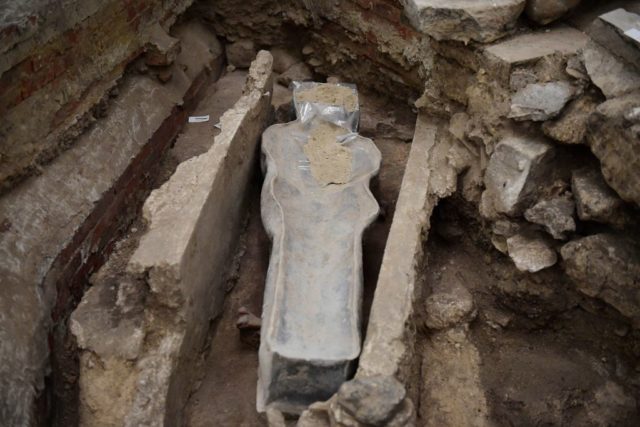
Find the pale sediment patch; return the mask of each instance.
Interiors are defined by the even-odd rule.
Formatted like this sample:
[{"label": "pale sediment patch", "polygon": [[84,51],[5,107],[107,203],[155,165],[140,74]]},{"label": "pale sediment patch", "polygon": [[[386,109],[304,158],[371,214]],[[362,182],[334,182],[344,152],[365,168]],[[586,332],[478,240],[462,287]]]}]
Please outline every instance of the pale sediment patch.
[{"label": "pale sediment patch", "polygon": [[348,182],[351,177],[352,167],[352,154],[349,149],[339,144],[337,138],[347,133],[346,129],[328,122],[320,122],[312,128],[307,144],[304,147],[304,152],[310,163],[311,173],[318,183],[324,186],[331,184],[344,184]]},{"label": "pale sediment patch", "polygon": [[349,87],[330,84],[318,84],[312,88],[298,91],[296,95],[299,102],[308,102],[339,106],[344,107],[346,111],[352,112],[357,110],[358,106],[357,97],[355,91]]}]

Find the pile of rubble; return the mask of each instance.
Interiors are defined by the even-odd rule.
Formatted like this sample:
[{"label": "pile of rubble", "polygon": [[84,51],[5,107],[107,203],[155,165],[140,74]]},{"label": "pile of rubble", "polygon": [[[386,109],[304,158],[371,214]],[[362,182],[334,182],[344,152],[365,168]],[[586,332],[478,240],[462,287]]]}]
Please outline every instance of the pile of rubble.
[{"label": "pile of rubble", "polygon": [[[467,200],[478,205],[480,216],[489,223],[489,237],[495,248],[509,256],[520,271],[533,273],[560,264],[580,292],[603,300],[638,325],[640,305],[636,290],[640,269],[640,250],[636,239],[638,227],[637,211],[640,204],[640,67],[640,43],[632,29],[640,28],[640,16],[621,8],[599,16],[584,32],[565,26],[515,36],[475,52],[476,67],[465,68],[466,78],[464,92],[446,93],[446,88],[428,88],[420,104],[427,106],[435,91],[440,95],[438,102],[448,105],[450,133],[472,154],[463,179],[462,193]],[[441,61],[456,61],[450,57]]]}]

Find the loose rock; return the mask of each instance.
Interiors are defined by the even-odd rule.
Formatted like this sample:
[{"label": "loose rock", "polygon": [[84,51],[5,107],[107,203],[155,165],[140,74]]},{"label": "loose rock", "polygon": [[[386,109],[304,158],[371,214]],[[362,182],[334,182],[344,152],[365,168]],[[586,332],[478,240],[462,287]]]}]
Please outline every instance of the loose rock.
[{"label": "loose rock", "polygon": [[520,90],[512,97],[511,111],[508,117],[518,120],[544,121],[557,116],[567,103],[575,94],[575,89],[569,82],[550,82],[552,83],[530,84]]},{"label": "loose rock", "polygon": [[542,25],[545,25],[558,19],[580,4],[581,0],[528,0],[526,7],[526,15],[532,20]]},{"label": "loose rock", "polygon": [[504,139],[497,145],[489,163],[485,176],[485,183],[486,189],[482,195],[481,212],[485,217],[494,217],[496,212],[511,215],[518,215],[522,213],[529,203],[533,201],[539,189],[548,177],[554,152],[552,146],[544,140],[525,136],[512,136]]},{"label": "loose rock", "polygon": [[625,316],[633,320],[636,328],[640,327],[640,292],[638,292],[640,276],[640,249],[637,244],[620,236],[603,233],[576,240],[566,244],[561,249],[561,253],[564,263],[566,273],[572,278],[577,290],[590,297],[601,299],[616,309]]},{"label": "loose rock", "polygon": [[375,377],[357,378],[345,383],[341,386],[337,394],[337,401],[339,406],[361,423],[374,426],[382,426],[392,419],[399,410],[406,395],[405,387],[396,379],[390,376],[373,376]]},{"label": "loose rock", "polygon": [[568,144],[579,144],[584,143],[587,129],[587,125],[589,117],[596,109],[597,103],[594,97],[590,96],[583,96],[569,103],[562,116],[555,121],[548,121],[544,123],[542,128],[545,134],[551,138],[557,141]]},{"label": "loose rock", "polygon": [[543,236],[539,234],[532,233],[528,234],[518,234],[507,239],[508,253],[511,258],[514,262],[518,270],[534,273],[554,265],[557,261],[557,255],[555,251]]},{"label": "loose rock", "polygon": [[435,293],[428,297],[425,303],[426,319],[426,326],[432,329],[443,329],[451,327],[464,322],[468,322],[474,319],[476,315],[475,305],[471,293],[465,288],[461,286],[457,286],[453,289]]},{"label": "loose rock", "polygon": [[599,106],[589,119],[587,138],[591,150],[600,161],[603,175],[608,184],[618,193],[623,200],[640,205],[640,136],[624,117],[640,106],[640,91],[620,97],[609,100]]},{"label": "loose rock", "polygon": [[640,71],[640,41],[637,40],[630,36],[629,30],[636,28],[640,28],[640,15],[633,13],[621,8],[610,11],[600,16],[587,28],[587,32],[591,38],[606,49],[633,66]]},{"label": "loose rock", "polygon": [[593,221],[615,225],[622,225],[624,221],[622,210],[623,208],[623,202],[611,188],[606,183],[600,172],[594,169],[581,169],[573,172],[572,177],[572,191],[575,198],[578,217],[584,221]]},{"label": "loose rock", "polygon": [[252,62],[257,55],[257,51],[253,41],[249,40],[240,40],[226,45],[226,49],[227,63],[237,68],[244,69],[249,68]]},{"label": "loose rock", "polygon": [[569,196],[559,196],[550,199],[541,201],[525,212],[525,218],[530,222],[544,226],[546,230],[556,239],[561,240],[566,238],[566,233],[575,231],[576,227],[574,216],[574,203]]}]

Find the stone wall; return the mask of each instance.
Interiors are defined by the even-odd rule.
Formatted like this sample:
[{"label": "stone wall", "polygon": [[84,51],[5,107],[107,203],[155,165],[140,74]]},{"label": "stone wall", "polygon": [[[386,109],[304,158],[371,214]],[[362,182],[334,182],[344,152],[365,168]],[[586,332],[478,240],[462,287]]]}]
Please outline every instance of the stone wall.
[{"label": "stone wall", "polygon": [[0,16],[0,159],[0,193],[8,190],[24,176],[38,173],[39,169],[71,144],[74,140],[100,113],[100,107],[95,108],[107,91],[113,87],[128,63],[144,50],[151,37],[151,29],[158,24],[168,28],[192,0],[175,0],[169,1],[149,0],[132,2],[124,0],[96,1],[67,0],[61,3],[48,0],[30,2],[13,2]]}]

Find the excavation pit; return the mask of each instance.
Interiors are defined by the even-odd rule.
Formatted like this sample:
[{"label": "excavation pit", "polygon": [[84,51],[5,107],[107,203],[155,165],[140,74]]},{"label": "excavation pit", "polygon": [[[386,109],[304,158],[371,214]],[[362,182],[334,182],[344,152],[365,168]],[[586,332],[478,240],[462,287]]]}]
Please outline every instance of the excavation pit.
[{"label": "excavation pit", "polygon": [[[511,0],[298,2],[209,0],[148,1],[139,5],[71,0],[55,10],[46,2],[7,2],[0,14],[0,278],[0,418],[5,425],[327,426],[604,425],[639,425],[640,278],[640,114],[640,9],[637,2]],[[341,126],[372,140],[381,156],[379,175],[368,185],[382,212],[362,235],[362,329],[346,371],[327,393],[303,401],[286,420],[274,405],[256,412],[259,335],[272,244],[260,216],[260,194],[265,178],[259,155],[264,129],[293,121],[310,95],[295,96],[293,89],[301,83],[315,97],[349,107]],[[307,151],[309,179],[325,190],[350,181],[355,155],[322,143],[324,130]],[[301,220],[319,222],[315,210]],[[342,93],[324,93],[338,84]],[[322,322],[307,322],[311,331]]]}]

